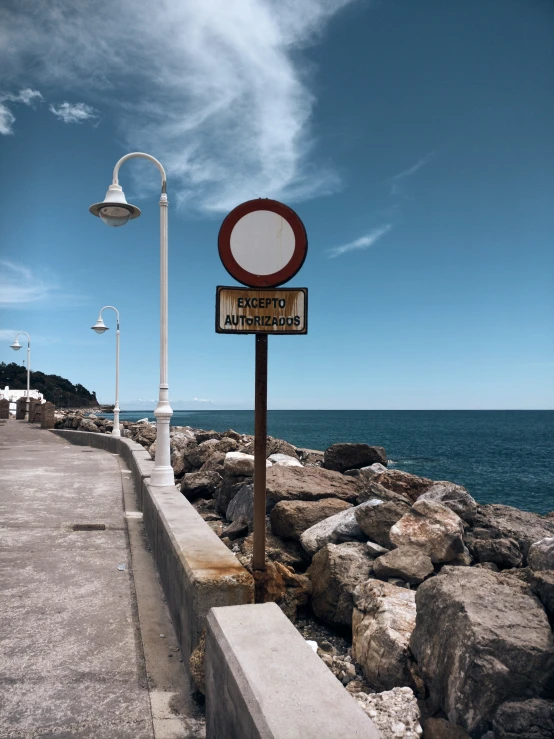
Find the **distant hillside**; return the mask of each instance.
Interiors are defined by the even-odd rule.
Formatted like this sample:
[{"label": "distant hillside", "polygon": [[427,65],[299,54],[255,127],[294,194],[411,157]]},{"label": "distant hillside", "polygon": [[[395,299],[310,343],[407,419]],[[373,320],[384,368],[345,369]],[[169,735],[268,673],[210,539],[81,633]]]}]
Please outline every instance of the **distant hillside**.
[{"label": "distant hillside", "polygon": [[[65,378],[52,374],[48,375],[38,371],[31,371],[31,388],[40,391],[46,400],[52,402],[58,407],[95,407],[99,405],[95,393],[89,391],[80,384],[74,384]],[[27,377],[26,367],[13,362],[8,364],[1,362],[0,367],[0,388],[8,386],[12,389],[26,389]]]}]

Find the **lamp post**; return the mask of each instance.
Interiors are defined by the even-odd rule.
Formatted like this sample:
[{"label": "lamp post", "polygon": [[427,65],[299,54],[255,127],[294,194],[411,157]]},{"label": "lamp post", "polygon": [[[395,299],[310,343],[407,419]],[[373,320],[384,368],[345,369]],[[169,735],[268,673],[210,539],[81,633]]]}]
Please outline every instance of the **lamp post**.
[{"label": "lamp post", "polygon": [[27,354],[27,372],[26,411],[25,420],[29,420],[30,392],[30,337],[28,333],[24,331],[19,331],[17,334],[11,347],[13,350],[17,351],[22,348],[18,341],[18,336],[22,334],[26,335],[28,339]]},{"label": "lamp post", "polygon": [[158,403],[154,412],[157,422],[157,432],[155,462],[151,477],[151,484],[157,486],[174,485],[174,475],[170,460],[170,420],[173,413],[169,402],[168,387],[168,205],[166,190],[166,173],[160,162],[150,155],[138,152],[124,155],[115,165],[112,183],[109,187],[103,202],[92,205],[89,209],[92,214],[101,218],[107,225],[115,227],[124,225],[130,220],[140,216],[140,209],[128,203],[118,180],[119,167],[130,158],[143,158],[155,164],[161,173],[160,220],[160,378]]},{"label": "lamp post", "polygon": [[99,313],[99,316],[95,325],[90,328],[100,335],[110,329],[104,323],[102,316],[103,310],[107,309],[111,309],[115,311],[117,317],[116,338],[116,371],[115,394],[114,417],[114,423],[112,432],[112,436],[119,438],[121,436],[119,424],[119,415],[120,411],[119,404],[119,365],[120,343],[120,318],[118,310],[113,306],[103,306]]}]

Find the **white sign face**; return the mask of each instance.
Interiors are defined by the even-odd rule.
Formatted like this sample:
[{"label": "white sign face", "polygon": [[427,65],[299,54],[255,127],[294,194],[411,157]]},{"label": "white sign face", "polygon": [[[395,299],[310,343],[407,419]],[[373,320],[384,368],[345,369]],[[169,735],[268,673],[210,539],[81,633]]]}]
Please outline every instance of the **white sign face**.
[{"label": "white sign face", "polygon": [[291,261],[295,248],[295,236],[293,230],[287,220],[277,213],[269,210],[257,210],[244,215],[235,225],[231,233],[230,242],[231,254],[239,266],[247,272],[259,275],[271,275],[280,271]]}]

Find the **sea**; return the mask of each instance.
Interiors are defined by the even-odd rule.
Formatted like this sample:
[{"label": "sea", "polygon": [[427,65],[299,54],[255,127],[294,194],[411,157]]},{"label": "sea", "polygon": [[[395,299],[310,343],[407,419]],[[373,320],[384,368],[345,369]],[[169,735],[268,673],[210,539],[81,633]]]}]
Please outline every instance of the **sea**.
[{"label": "sea", "polygon": [[[546,513],[554,509],[554,411],[366,411],[338,410],[330,411],[268,410],[268,434],[288,441],[296,446],[320,450],[339,442],[359,442],[385,447],[390,467],[436,480],[448,480],[464,486],[479,503],[500,503],[539,513]],[[203,411],[174,411],[171,424],[218,431],[224,431],[231,428],[241,433],[252,434],[254,426],[254,411],[239,410]],[[121,420],[135,421],[141,418],[155,419],[152,411],[123,411],[120,416]]]}]

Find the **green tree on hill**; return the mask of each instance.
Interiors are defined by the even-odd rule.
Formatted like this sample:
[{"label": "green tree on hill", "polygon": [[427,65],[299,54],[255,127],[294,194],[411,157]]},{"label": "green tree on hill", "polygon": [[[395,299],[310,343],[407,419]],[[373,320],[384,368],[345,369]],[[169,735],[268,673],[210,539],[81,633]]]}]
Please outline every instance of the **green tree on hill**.
[{"label": "green tree on hill", "polygon": [[[67,379],[57,375],[48,374],[38,371],[31,371],[31,389],[41,392],[46,400],[52,402],[58,407],[95,407],[99,405],[95,393],[88,390],[82,385],[78,383],[74,385]],[[14,362],[7,364],[3,362],[0,365],[0,388],[8,386],[12,389],[27,389],[27,372],[25,367]]]}]

